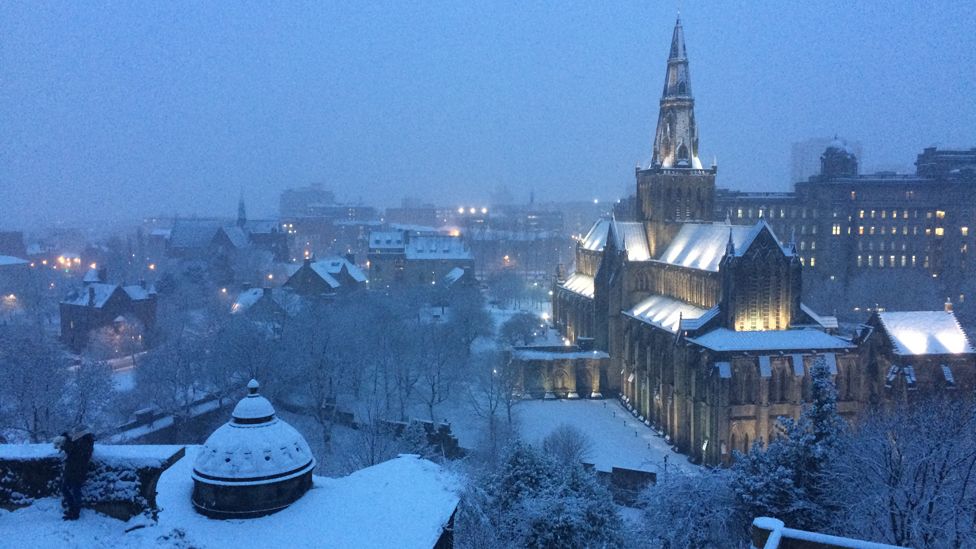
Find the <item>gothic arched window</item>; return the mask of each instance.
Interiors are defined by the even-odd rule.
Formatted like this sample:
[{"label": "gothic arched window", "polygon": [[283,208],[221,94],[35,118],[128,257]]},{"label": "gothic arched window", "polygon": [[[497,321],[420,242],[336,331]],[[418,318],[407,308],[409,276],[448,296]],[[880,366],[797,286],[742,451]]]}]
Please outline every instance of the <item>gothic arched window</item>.
[{"label": "gothic arched window", "polygon": [[687,160],[688,158],[688,149],[686,145],[683,144],[678,148],[677,157],[680,160]]},{"label": "gothic arched window", "polygon": [[684,81],[680,81],[678,85],[678,95],[682,95],[686,94],[686,88],[687,90],[686,84]]}]

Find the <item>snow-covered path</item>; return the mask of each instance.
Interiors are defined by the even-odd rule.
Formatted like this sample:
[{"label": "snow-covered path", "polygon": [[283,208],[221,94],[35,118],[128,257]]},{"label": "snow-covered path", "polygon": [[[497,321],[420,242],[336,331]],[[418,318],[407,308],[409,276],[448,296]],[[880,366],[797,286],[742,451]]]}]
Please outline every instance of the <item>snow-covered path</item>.
[{"label": "snow-covered path", "polygon": [[533,400],[520,403],[515,407],[520,433],[523,439],[532,444],[541,444],[542,439],[558,426],[564,423],[575,426],[588,436],[592,443],[591,461],[599,471],[610,471],[613,466],[662,473],[666,464],[669,469],[693,473],[702,469],[690,463],[685,455],[673,452],[663,438],[637,420],[615,400],[603,400]]}]

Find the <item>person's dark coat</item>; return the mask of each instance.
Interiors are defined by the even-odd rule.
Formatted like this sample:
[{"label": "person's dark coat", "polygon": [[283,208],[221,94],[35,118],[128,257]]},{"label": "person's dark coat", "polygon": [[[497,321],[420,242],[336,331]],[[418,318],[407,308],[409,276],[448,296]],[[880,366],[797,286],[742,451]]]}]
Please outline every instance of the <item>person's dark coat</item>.
[{"label": "person's dark coat", "polygon": [[64,480],[69,483],[78,484],[82,484],[86,478],[93,451],[94,436],[88,433],[76,439],[70,438],[64,443],[63,449],[66,455],[64,466]]}]

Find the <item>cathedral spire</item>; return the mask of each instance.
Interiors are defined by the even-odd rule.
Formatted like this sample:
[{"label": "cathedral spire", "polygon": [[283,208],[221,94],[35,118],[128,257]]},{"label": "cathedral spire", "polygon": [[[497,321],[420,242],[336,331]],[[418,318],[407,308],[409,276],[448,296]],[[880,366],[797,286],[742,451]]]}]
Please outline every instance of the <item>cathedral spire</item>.
[{"label": "cathedral spire", "polygon": [[237,225],[242,228],[243,228],[247,221],[246,217],[246,213],[244,199],[243,188],[241,188],[238,207],[237,218]]},{"label": "cathedral spire", "polygon": [[698,137],[694,114],[694,100],[692,96],[687,54],[682,24],[679,16],[675,23],[667,65],[666,74],[660,105],[659,119],[655,138],[652,165],[666,168],[686,168],[701,169],[701,163],[698,156]]}]

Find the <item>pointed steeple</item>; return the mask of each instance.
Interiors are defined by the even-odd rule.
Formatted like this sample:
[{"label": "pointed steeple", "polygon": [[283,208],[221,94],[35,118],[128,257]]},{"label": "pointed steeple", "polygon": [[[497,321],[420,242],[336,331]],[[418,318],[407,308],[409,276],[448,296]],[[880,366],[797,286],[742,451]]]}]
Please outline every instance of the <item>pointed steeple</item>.
[{"label": "pointed steeple", "polygon": [[681,20],[679,16],[674,27],[660,107],[658,124],[655,138],[652,165],[668,168],[685,168],[702,169],[698,153],[698,137],[694,114],[694,100],[692,96],[687,54]]},{"label": "pointed steeple", "polygon": [[237,226],[243,228],[245,225],[247,220],[246,216],[246,212],[244,200],[243,188],[241,188],[238,207],[237,218]]}]

